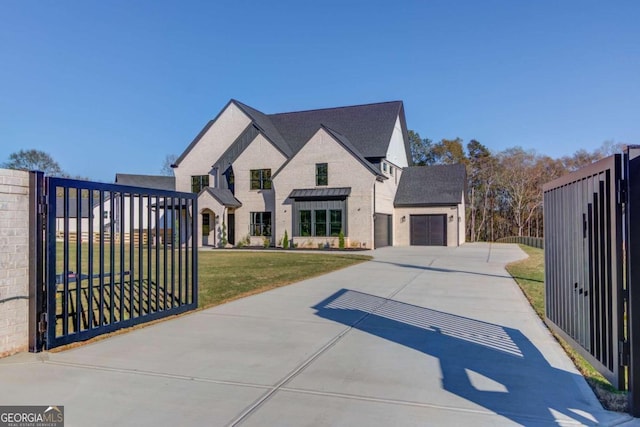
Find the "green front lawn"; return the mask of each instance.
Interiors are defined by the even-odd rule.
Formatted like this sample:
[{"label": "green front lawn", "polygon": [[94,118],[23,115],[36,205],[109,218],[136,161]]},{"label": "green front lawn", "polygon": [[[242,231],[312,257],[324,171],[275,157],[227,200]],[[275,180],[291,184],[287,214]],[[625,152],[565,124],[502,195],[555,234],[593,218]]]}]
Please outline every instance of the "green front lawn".
[{"label": "green front lawn", "polygon": [[223,251],[199,251],[199,307],[207,307],[292,283],[370,260],[371,256],[361,255],[331,254],[315,254],[291,252],[259,252]]},{"label": "green front lawn", "polygon": [[[509,264],[506,269],[514,278],[538,315],[544,320],[545,307],[544,296],[544,250],[523,245],[519,246],[529,255],[527,259]],[[555,337],[583,375],[605,408],[612,410],[624,412],[627,406],[627,394],[616,390],[607,380],[567,343],[554,333]]]}]

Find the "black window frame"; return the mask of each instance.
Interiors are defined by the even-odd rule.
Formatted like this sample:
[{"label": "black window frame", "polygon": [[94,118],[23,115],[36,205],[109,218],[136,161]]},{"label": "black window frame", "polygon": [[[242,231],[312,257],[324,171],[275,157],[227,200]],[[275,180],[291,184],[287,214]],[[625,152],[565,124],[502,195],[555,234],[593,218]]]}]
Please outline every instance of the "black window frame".
[{"label": "black window frame", "polygon": [[[342,215],[342,209],[328,209],[328,232],[330,236],[335,237],[339,236],[339,232],[343,230]],[[335,213],[339,214],[339,220],[334,222],[334,215]],[[340,224],[336,229],[335,224]]]},{"label": "black window frame", "polygon": [[316,186],[327,186],[328,184],[328,163],[316,163],[315,168],[316,166]]},{"label": "black window frame", "polygon": [[257,236],[272,237],[272,212],[268,211],[264,211],[260,212],[250,212],[250,236]]},{"label": "black window frame", "polygon": [[209,176],[208,174],[206,175],[195,175],[191,176],[191,187],[192,193],[199,193],[203,189],[209,186]]},{"label": "black window frame", "polygon": [[[302,209],[298,210],[298,215],[297,222],[298,226],[296,237],[339,237],[340,230],[344,233],[345,221],[344,209],[319,208],[313,209]],[[338,220],[334,220],[337,216]]]},{"label": "black window frame", "polygon": [[[302,237],[308,237],[312,236],[312,232],[313,228],[312,223],[313,214],[311,209],[304,209],[299,211],[298,230],[298,235]],[[303,216],[308,216],[308,217],[303,220]]]},{"label": "black window frame", "polygon": [[268,190],[272,189],[271,173],[271,169],[250,169],[250,190]]}]

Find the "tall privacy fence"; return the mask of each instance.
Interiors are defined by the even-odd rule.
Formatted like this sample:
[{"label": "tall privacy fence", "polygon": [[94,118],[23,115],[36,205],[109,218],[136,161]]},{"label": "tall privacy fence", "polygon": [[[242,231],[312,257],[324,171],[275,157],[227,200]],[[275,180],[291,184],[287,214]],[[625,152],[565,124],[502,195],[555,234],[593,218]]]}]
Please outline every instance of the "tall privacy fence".
[{"label": "tall privacy fence", "polygon": [[512,243],[521,244],[537,248],[544,249],[544,238],[533,237],[523,236],[515,236],[511,237],[507,237],[503,238],[497,240],[498,243]]},{"label": "tall privacy fence", "polygon": [[576,349],[618,389],[629,389],[629,409],[634,416],[640,416],[640,336],[640,267],[638,260],[640,254],[640,146],[630,146],[624,155],[617,154],[544,185],[545,273],[545,322]]}]

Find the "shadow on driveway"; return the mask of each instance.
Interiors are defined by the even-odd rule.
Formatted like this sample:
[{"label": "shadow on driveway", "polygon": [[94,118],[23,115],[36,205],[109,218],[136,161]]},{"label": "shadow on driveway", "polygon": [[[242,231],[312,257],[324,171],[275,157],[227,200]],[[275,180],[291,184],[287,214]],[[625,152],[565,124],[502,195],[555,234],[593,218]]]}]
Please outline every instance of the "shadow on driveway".
[{"label": "shadow on driveway", "polygon": [[557,423],[554,411],[580,423],[593,424],[598,421],[580,414],[589,414],[593,409],[587,402],[581,403],[582,394],[577,381],[584,381],[580,376],[551,366],[536,347],[518,330],[346,289],[342,289],[313,307],[320,317],[338,322],[387,340],[438,358],[441,370],[443,389],[494,412],[519,423],[525,418],[532,418],[537,423],[553,425]]}]

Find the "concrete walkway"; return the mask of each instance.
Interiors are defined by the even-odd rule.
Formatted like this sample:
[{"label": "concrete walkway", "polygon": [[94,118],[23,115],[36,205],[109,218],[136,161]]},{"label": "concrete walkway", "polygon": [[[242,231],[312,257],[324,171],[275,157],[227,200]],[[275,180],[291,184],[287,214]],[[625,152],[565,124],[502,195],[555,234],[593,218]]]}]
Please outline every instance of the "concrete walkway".
[{"label": "concrete walkway", "polygon": [[504,270],[504,264],[525,257],[516,245],[468,244],[459,248],[386,248],[375,251],[373,261],[61,353],[23,354],[0,360],[0,405],[65,405],[66,426],[105,425],[156,426],[195,425],[300,426],[521,425],[605,425],[636,424],[628,415],[605,411],[577,371],[527,303],[516,284]]}]

